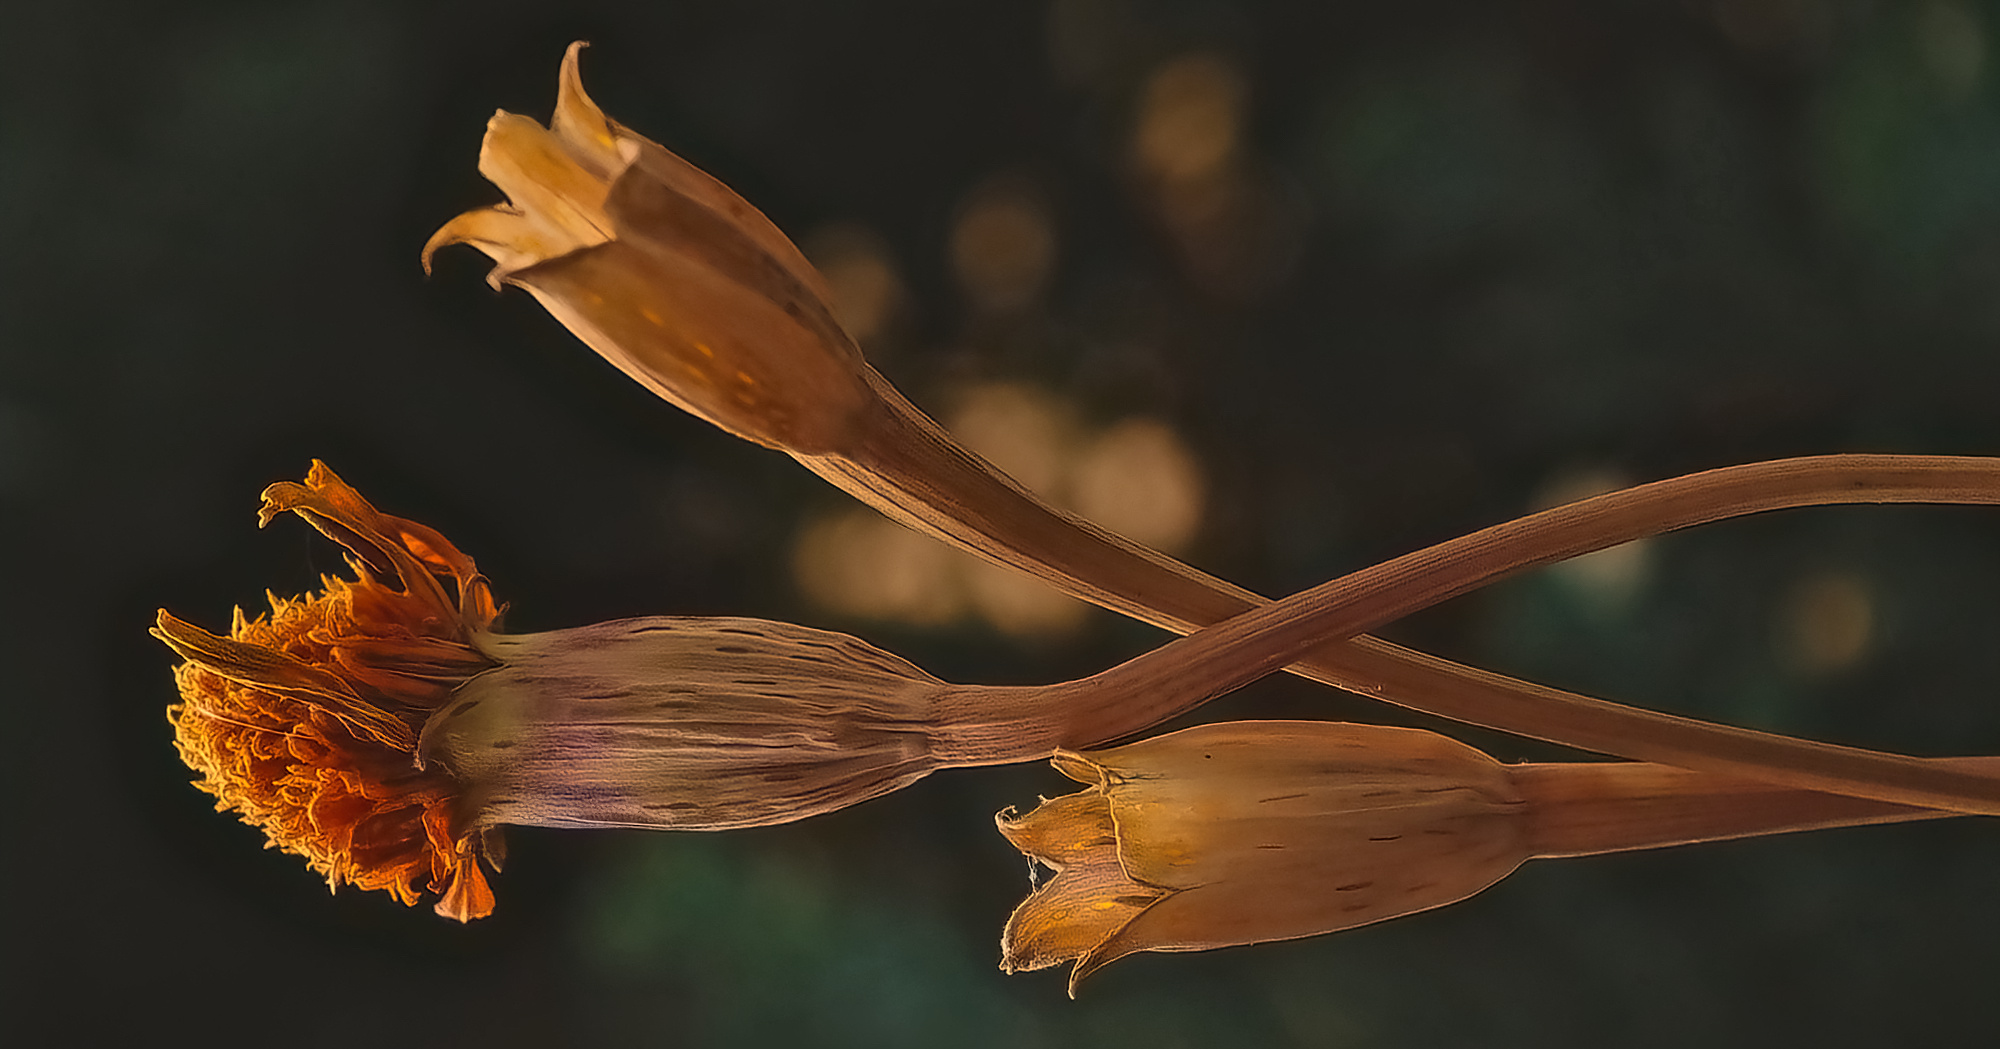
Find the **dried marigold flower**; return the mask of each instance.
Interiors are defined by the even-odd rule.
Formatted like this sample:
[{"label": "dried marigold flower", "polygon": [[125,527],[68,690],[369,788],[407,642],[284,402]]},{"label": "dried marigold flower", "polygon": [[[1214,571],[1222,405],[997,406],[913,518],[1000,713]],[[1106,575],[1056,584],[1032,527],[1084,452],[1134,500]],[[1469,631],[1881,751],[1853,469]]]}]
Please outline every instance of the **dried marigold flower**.
[{"label": "dried marigold flower", "polygon": [[522,287],[599,354],[662,397],[736,435],[779,449],[824,452],[846,445],[859,413],[875,404],[867,368],[852,340],[834,319],[825,280],[769,220],[727,187],[658,144],[607,118],[585,92],[578,73],[579,42],[565,53],[551,127],[501,110],[490,120],[480,154],[479,170],[506,194],[510,203],[461,214],[436,232],[422,251],[425,268],[437,248],[465,242],[496,261],[488,281]]},{"label": "dried marigold flower", "polygon": [[498,615],[486,581],[451,543],[423,525],[380,513],[317,460],[303,484],[276,483],[264,491],[259,526],[286,512],[295,513],[347,549],[356,580],[325,577],[323,591],[292,600],[270,595],[271,612],[249,620],[238,609],[228,637],[219,637],[161,611],[153,633],[187,661],[175,671],[182,702],[168,709],[180,754],[221,810],[233,810],[265,832],[271,845],[301,856],[336,889],[344,883],[387,892],[412,905],[427,891],[439,893],[438,913],[464,921],[490,913],[494,900],[479,863],[499,867],[498,835],[467,825],[459,808],[460,786],[450,775],[417,764],[414,748],[423,723],[455,687],[494,664],[472,642]]},{"label": "dried marigold flower", "polygon": [[[907,662],[846,635],[751,619],[647,617],[534,634],[494,633],[498,610],[473,561],[423,525],[381,513],[317,461],[304,484],[279,483],[265,490],[259,524],[291,511],[346,548],[356,580],[327,577],[322,592],[295,599],[271,597],[271,613],[252,620],[238,612],[228,637],[219,637],[161,611],[154,633],[186,661],[175,673],[183,702],[169,708],[178,748],[203,789],[330,881],[386,891],[412,905],[427,891],[439,893],[438,912],[463,921],[489,914],[495,902],[479,863],[499,868],[498,824],[722,830],[786,822],[844,807],[906,785],[943,765],[965,735],[992,736],[977,725],[956,734],[937,729],[938,706],[948,686]],[[1015,718],[1005,691],[993,697],[1005,720]]]},{"label": "dried marigold flower", "polygon": [[1093,788],[1045,802],[1028,814],[999,813],[998,828],[1022,852],[1058,872],[1017,908],[1002,934],[1003,968],[1011,972],[1074,962],[1069,988],[1103,965],[1137,951],[1185,951],[1298,937],[1369,923],[1461,900],[1502,878],[1530,856],[1521,802],[1503,766],[1477,751],[1430,732],[1324,722],[1256,722],[1200,726],[1126,746],[1087,754],[1059,751],[1053,762],[1062,773]]},{"label": "dried marigold flower", "polygon": [[[1091,789],[1047,800],[1023,816],[1010,809],[995,817],[1000,830],[1022,853],[1058,872],[1018,907],[1002,932],[1002,968],[1011,972],[1074,962],[1068,989],[1097,969],[1132,952],[1201,950],[1318,935],[1423,911],[1464,899],[1495,883],[1528,859],[1579,856],[1832,827],[1938,818],[1946,813],[1640,762],[1504,764],[1447,737],[1421,730],[1322,722],[1248,722],[1200,726],[1127,746],[1089,753],[1057,752],[1054,766]],[[1934,759],[1939,767],[1990,774],[2000,758]]]}]

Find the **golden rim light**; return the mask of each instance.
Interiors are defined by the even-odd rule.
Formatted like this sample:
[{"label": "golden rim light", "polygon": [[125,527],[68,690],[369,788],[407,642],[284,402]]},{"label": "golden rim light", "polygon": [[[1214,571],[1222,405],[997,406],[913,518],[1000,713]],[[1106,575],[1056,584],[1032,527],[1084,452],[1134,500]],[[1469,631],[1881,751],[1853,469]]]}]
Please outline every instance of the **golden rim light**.
[{"label": "golden rim light", "polygon": [[[1523,568],[1726,515],[1841,501],[2000,502],[1995,460],[1844,456],[1725,468],[1549,510],[1374,567],[1269,605],[1053,507],[966,450],[870,371],[834,317],[828,286],[774,225],[724,185],[606,117],[582,90],[574,44],[566,55],[550,127],[499,112],[488,125],[479,168],[509,200],[457,216],[423,248],[425,267],[438,247],[467,243],[494,260],[490,280],[525,288],[590,346],[648,388],[729,432],[786,452],[896,520],[1070,592],[1193,636],[1090,678],[1043,688],[951,685],[853,637],[751,620],[653,617],[517,637],[491,633],[499,610],[472,561],[432,529],[381,513],[317,461],[304,482],[267,488],[259,525],[293,512],[346,549],[353,578],[285,599],[219,637],[161,612],[154,632],[186,662],[176,671],[182,702],[168,709],[181,755],[200,786],[332,885],[352,884],[435,907],[461,922],[490,913],[493,897],[482,866],[499,868],[498,824],[722,829],[790,821],[878,796],[940,768],[1024,761],[1055,749],[1126,737],[1265,672],[1304,658],[1313,677],[1469,721],[1631,757],[1691,758],[1701,773],[1636,762],[1581,768],[1636,777],[1645,804],[1683,795],[1697,807],[1642,842],[1630,822],[1561,808],[1583,794],[1574,770],[1505,766],[1436,734],[1328,722],[1208,726],[1107,751],[1058,751],[1057,768],[1092,788],[999,822],[1011,841],[1059,872],[1017,911],[1003,943],[1009,968],[1076,962],[1074,981],[1134,950],[1192,950],[1324,932],[1440,905],[1480,890],[1539,849],[1543,856],[1937,813],[1910,804],[2000,813],[2000,772],[1709,726],[1525,685],[1394,648],[1354,634]],[[1210,184],[1251,186],[1235,129],[1242,85],[1216,61],[1176,65],[1157,80],[1136,150],[1192,231],[1235,228]],[[1028,456],[1103,524],[1126,512],[1134,538],[1169,546],[1200,523],[1201,476],[1170,430],[1143,420],[1105,434],[1082,466],[1057,455]],[[989,212],[968,211],[964,260],[994,262],[990,308],[1018,309],[1041,289],[1056,247],[1033,236],[1033,200],[996,196]],[[1821,586],[1800,600],[1800,636],[1830,665],[1867,643],[1869,596],[1860,583]],[[1521,819],[1529,785],[1570,823]],[[1127,483],[1149,472],[1177,477],[1178,500]],[[1749,821],[1734,813],[1737,793],[1776,805]],[[1183,164],[1162,143],[1208,142]],[[1595,836],[1557,841],[1551,828],[1581,828]]]}]

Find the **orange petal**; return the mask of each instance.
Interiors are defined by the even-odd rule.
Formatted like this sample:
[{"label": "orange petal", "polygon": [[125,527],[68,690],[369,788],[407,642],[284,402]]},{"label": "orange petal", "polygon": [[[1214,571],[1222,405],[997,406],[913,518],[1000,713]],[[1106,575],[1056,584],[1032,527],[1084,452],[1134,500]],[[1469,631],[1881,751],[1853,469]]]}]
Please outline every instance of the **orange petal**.
[{"label": "orange petal", "polygon": [[415,734],[405,723],[361,699],[339,675],[306,663],[276,649],[221,638],[160,610],[152,633],[184,659],[229,680],[295,698],[332,714],[362,737],[404,751],[415,745]]},{"label": "orange petal", "polygon": [[1167,895],[1165,891],[1131,882],[1118,866],[1108,849],[1102,862],[1072,865],[1033,893],[1011,915],[1002,933],[1002,969],[1009,972],[1039,969],[1083,958]]},{"label": "orange petal", "polygon": [[558,255],[609,240],[612,232],[603,208],[610,185],[607,176],[587,170],[566,146],[563,140],[530,118],[498,110],[489,121],[480,154],[479,171],[495,184],[523,216],[535,223]]},{"label": "orange petal", "polygon": [[1108,801],[1098,791],[1086,791],[1043,801],[1037,808],[1023,816],[1015,817],[1012,808],[996,816],[997,827],[1010,843],[1026,855],[1060,870],[1084,860],[1094,853],[1101,855],[1116,852],[1116,834]]},{"label": "orange petal", "polygon": [[420,260],[426,274],[430,274],[433,256],[439,249],[456,244],[469,244],[487,254],[496,264],[487,281],[497,290],[509,273],[558,254],[558,245],[544,237],[538,226],[508,204],[461,213],[432,234],[422,249]]},{"label": "orange petal", "polygon": [[495,899],[487,880],[475,861],[467,858],[454,869],[450,884],[434,907],[436,914],[464,923],[490,915],[495,907]]},{"label": "orange petal", "polygon": [[612,126],[603,113],[585,91],[580,77],[579,58],[581,51],[589,44],[577,40],[568,47],[561,65],[557,105],[551,120],[551,128],[580,163],[608,181],[624,167]]},{"label": "orange petal", "polygon": [[[403,594],[423,605],[419,615],[403,614],[400,619],[454,624],[454,634],[459,603],[445,594],[430,571],[398,538],[410,523],[383,515],[316,459],[304,485],[281,481],[264,489],[259,515],[260,528],[281,512],[294,512],[327,537],[342,545],[365,565],[364,582],[370,582],[368,575],[397,577]],[[424,528],[430,539],[442,538]]]}]

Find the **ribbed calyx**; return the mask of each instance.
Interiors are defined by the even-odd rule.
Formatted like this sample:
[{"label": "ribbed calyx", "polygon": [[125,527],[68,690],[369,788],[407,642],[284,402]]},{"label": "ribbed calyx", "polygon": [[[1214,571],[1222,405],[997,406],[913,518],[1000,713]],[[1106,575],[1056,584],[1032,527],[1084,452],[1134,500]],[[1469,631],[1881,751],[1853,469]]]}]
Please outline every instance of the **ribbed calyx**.
[{"label": "ribbed calyx", "polygon": [[912,664],[846,635],[753,619],[648,617],[536,634],[480,636],[476,644],[497,666],[462,686],[424,728],[419,750],[427,762],[449,770],[464,785],[481,822],[553,826],[622,826],[710,830],[782,823],[838,809],[907,785],[935,769],[930,721],[935,700],[946,686]]}]

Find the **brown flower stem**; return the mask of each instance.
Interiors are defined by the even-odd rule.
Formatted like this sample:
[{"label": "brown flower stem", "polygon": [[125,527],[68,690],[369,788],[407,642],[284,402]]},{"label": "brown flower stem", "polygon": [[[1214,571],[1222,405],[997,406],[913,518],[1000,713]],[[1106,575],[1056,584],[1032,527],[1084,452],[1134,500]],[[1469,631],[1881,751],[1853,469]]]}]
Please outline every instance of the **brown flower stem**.
[{"label": "brown flower stem", "polygon": [[[1584,856],[1828,828],[1942,818],[1954,814],[1852,797],[1795,790],[1757,781],[1712,775],[1648,763],[1546,763],[1509,766],[1509,772],[1524,801],[1530,851],[1537,858]],[[1975,773],[2000,772],[2000,757],[1934,759],[1935,765]]]},{"label": "brown flower stem", "polygon": [[[981,732],[992,756],[975,762],[1022,760],[1053,746],[1086,746],[1129,735],[1312,653],[1347,655],[1331,643],[1519,571],[1646,536],[1739,515],[1789,507],[1851,502],[2000,503],[2000,459],[1896,456],[1826,456],[1724,468],[1628,489],[1548,510],[1393,559],[1240,615],[1084,680],[1037,690],[1014,690],[1023,710],[1006,731]],[[1992,770],[1973,770],[1697,721],[1549,690],[1521,692],[1499,686],[1507,679],[1470,671],[1465,679],[1441,674],[1398,698],[1405,706],[1596,751],[1765,781],[1783,786],[1953,811],[2000,814],[2000,776]],[[954,690],[954,700],[996,709],[1000,695],[982,699],[969,690]]]},{"label": "brown flower stem", "polygon": [[[596,352],[659,395],[737,436],[788,452],[844,489],[907,525],[1053,583],[1072,594],[1182,633],[1220,623],[1264,605],[1265,600],[1051,508],[953,440],[869,367],[831,314],[829,288],[786,237],[750,204],[661,146],[608,119],[582,89],[574,44],[564,60],[555,115],[547,129],[524,117],[496,112],[481,143],[480,169],[510,201],[459,215],[431,237],[421,258],[454,242],[474,245],[497,263],[488,280],[525,288]],[[1603,752],[1895,801],[1979,798],[1987,806],[2000,791],[2000,776],[1961,775],[1955,782],[1896,759],[1646,713],[1466,668],[1367,638],[1338,639],[1445,596],[1418,572],[1398,580],[1415,598],[1399,606],[1374,593],[1310,625],[1273,618],[1269,638],[1228,638],[1225,660],[1239,664],[1247,653],[1284,650],[1307,676],[1440,715]],[[1628,538],[1714,518],[1707,504],[1727,496],[1739,512],[1831,501],[1989,501],[1989,475],[1962,480],[1977,492],[1954,492],[1949,460],[1924,460],[1937,470],[1912,478],[1913,465],[1882,457],[1839,457],[1701,474],[1681,498],[1633,505]],[[1530,563],[1502,547],[1470,553],[1472,577],[1489,578]],[[1605,517],[1550,558],[1613,543],[1620,522]],[[980,762],[1004,750],[1004,740],[965,751]],[[1112,737],[1145,723],[1126,717],[1107,722]],[[1315,614],[1312,597],[1285,612]],[[466,591],[472,606],[491,602]]]}]

